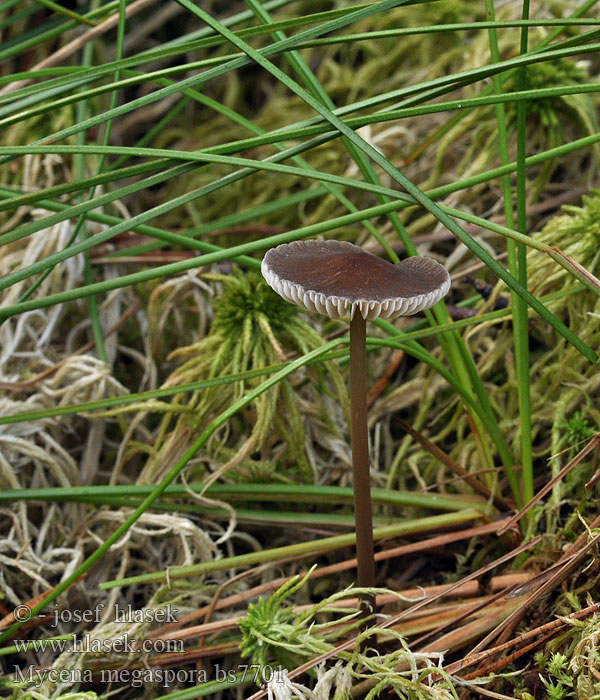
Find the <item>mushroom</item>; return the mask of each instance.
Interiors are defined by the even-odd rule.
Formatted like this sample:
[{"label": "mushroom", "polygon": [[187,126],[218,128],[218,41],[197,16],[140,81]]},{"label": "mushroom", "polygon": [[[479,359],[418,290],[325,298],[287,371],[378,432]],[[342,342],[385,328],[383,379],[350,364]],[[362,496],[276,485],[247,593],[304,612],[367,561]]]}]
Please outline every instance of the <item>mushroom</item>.
[{"label": "mushroom", "polygon": [[[333,240],[308,240],[283,244],[269,250],[264,257],[261,269],[266,282],[283,298],[306,309],[337,318],[350,314],[350,367],[351,435],[358,583],[361,588],[372,588],[375,584],[375,574],[368,441],[366,385],[366,320],[412,315],[431,307],[446,295],[450,287],[450,278],[446,269],[431,258],[415,256],[393,265],[351,243]],[[366,616],[374,612],[375,600],[372,594],[363,594],[360,599],[362,616]]]}]

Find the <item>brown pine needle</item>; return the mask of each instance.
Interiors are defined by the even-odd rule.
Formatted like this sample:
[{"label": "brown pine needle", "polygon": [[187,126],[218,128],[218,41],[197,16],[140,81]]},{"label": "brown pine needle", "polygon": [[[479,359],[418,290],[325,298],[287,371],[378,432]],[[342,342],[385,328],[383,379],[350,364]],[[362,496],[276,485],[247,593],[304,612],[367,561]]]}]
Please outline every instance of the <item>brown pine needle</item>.
[{"label": "brown pine needle", "polygon": [[[485,648],[491,641],[495,639],[513,625],[518,623],[528,609],[553,589],[564,581],[578,566],[591,548],[597,544],[600,540],[600,535],[597,535],[589,541],[587,545],[571,556],[567,559],[562,561],[562,567],[560,568],[522,603],[504,622],[495,629],[474,648],[472,653],[475,653]],[[500,637],[501,642],[506,640]]]},{"label": "brown pine needle", "polygon": [[[455,474],[460,477],[478,493],[482,495],[487,499],[493,498],[493,501],[497,507],[503,511],[511,510],[511,505],[498,495],[494,494],[493,497],[487,486],[480,481],[454,460],[436,445],[426,438],[423,434],[416,430],[409,424],[401,419],[397,420],[402,429],[409,433],[413,438]],[[512,524],[499,529],[499,534],[502,534],[512,527]]]},{"label": "brown pine needle", "polygon": [[468,656],[445,667],[444,670],[449,673],[454,674],[469,666],[476,664],[503,653],[515,646],[526,644],[535,638],[541,635],[545,635],[566,625],[569,620],[578,620],[600,611],[600,603],[596,603],[586,608],[566,616],[560,618],[529,631],[507,642],[497,646]]}]

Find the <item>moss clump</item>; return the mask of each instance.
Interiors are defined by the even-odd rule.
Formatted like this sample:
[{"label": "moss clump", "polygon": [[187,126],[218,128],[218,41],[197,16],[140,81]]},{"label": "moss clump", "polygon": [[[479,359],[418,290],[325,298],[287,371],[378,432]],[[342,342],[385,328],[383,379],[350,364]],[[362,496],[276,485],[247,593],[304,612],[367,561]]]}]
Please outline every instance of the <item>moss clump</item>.
[{"label": "moss clump", "polygon": [[[314,367],[278,383],[257,397],[244,413],[240,413],[214,434],[207,447],[206,461],[211,465],[210,471],[248,481],[273,479],[313,481],[315,477],[314,448],[307,439],[307,426],[337,432],[327,401],[336,396],[333,405],[347,405],[343,379],[336,364],[325,363],[326,373]],[[181,358],[186,360],[168,379],[166,385],[171,386],[269,368],[286,360],[289,353],[303,355],[323,344],[323,338],[302,319],[300,311],[276,295],[257,272],[247,272],[235,267],[230,275],[212,274],[205,276],[222,288],[214,303],[215,317],[207,335],[198,342],[175,350],[169,358]],[[214,418],[263,381],[264,375],[227,383],[221,382],[212,387],[192,393],[189,398],[175,398],[168,407],[157,437],[154,458],[144,472],[143,479],[155,479],[158,469],[161,474],[181,455],[182,451]],[[178,415],[177,423],[172,432],[168,432],[173,415]]]},{"label": "moss clump", "polygon": [[600,695],[600,675],[597,671],[600,667],[600,616],[596,615],[584,620],[572,620],[570,629],[564,634],[549,642],[545,649],[535,654],[535,662],[539,671],[539,677],[549,700],[560,700],[567,697],[572,697],[582,700]]},{"label": "moss clump", "polygon": [[215,299],[214,307],[215,315],[213,330],[226,336],[237,334],[244,325],[251,325],[253,331],[259,331],[263,317],[267,319],[273,332],[287,334],[290,327],[294,325],[294,320],[297,316],[295,308],[272,291],[268,285],[255,272],[250,272],[245,275],[235,270],[232,278],[221,276],[213,276],[213,279],[220,279],[224,285],[223,293]]}]

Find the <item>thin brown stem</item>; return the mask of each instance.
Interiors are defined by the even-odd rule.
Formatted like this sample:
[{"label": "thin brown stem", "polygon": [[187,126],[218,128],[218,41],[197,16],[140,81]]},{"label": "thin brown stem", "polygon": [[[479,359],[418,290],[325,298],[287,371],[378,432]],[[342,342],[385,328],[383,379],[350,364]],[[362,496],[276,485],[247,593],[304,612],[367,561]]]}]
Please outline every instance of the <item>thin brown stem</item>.
[{"label": "thin brown stem", "polygon": [[[353,479],[358,575],[358,586],[363,587],[375,587],[374,551],[368,441],[366,381],[366,322],[357,308],[350,323],[350,382]],[[375,596],[370,594],[362,594],[360,600],[362,613],[365,617],[375,611]]]}]

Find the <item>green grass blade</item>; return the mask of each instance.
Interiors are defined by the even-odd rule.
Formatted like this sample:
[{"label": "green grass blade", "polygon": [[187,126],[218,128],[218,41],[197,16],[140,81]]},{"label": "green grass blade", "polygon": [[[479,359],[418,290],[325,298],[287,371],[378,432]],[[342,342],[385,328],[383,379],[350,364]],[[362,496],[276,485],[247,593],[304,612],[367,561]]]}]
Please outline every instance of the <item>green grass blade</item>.
[{"label": "green grass blade", "polygon": [[[531,438],[532,423],[531,419],[529,330],[525,303],[522,299],[514,300],[514,326],[519,405],[519,414],[521,426],[521,451],[523,503],[529,502],[534,496],[532,443]],[[526,117],[526,101],[520,101],[517,105],[517,230],[526,235],[527,229],[526,209],[527,201],[526,163],[527,130]],[[517,243],[517,271],[520,284],[527,289],[527,270],[526,247],[521,243]],[[527,88],[527,66],[521,66],[518,72],[518,81],[519,89],[523,90]],[[528,48],[528,27],[522,27],[520,53],[525,54]],[[523,19],[529,19],[529,0],[523,0]]]},{"label": "green grass blade", "polygon": [[[212,571],[252,566],[269,561],[296,556],[314,554],[329,550],[352,546],[355,541],[355,534],[347,534],[313,541],[230,557],[213,562],[206,562],[194,565],[169,568],[170,579],[204,575]],[[479,518],[480,514],[474,510],[463,510],[458,513],[404,521],[404,523],[374,529],[374,540],[423,532],[440,527],[455,526]],[[167,574],[163,571],[100,583],[101,589],[110,589],[135,584],[165,581]]]}]

